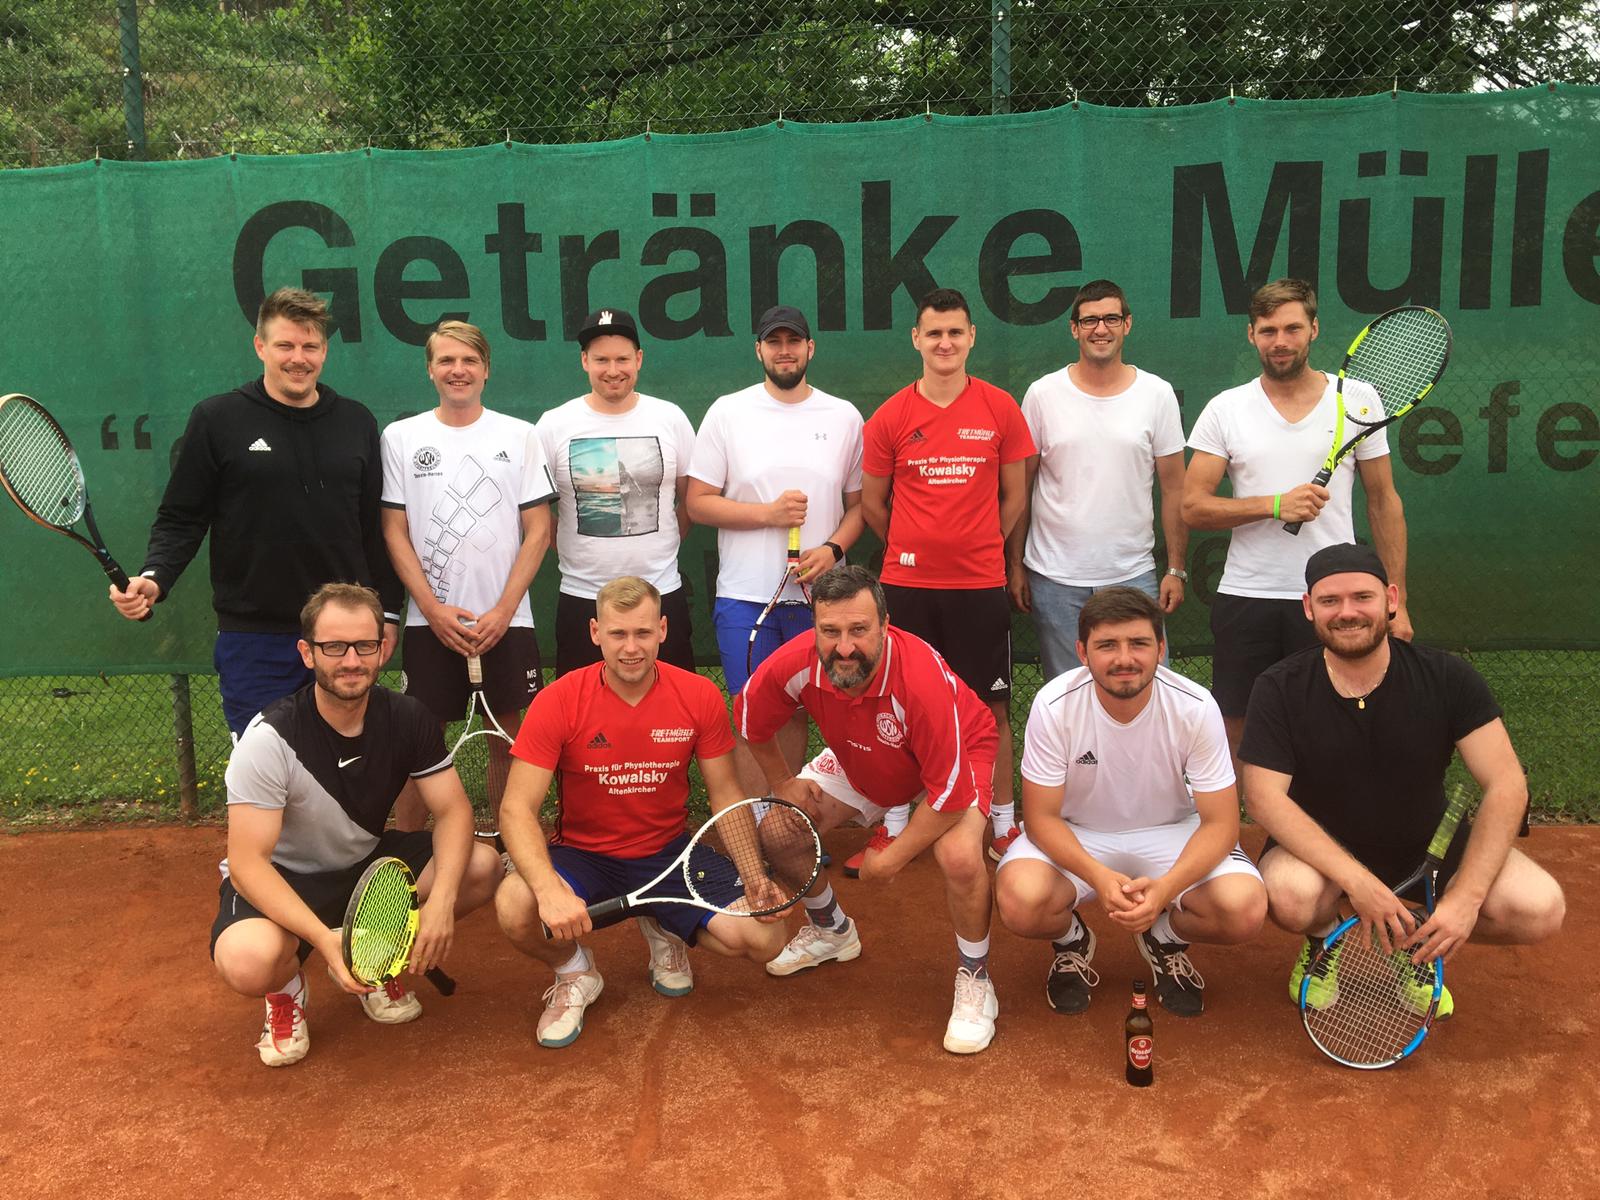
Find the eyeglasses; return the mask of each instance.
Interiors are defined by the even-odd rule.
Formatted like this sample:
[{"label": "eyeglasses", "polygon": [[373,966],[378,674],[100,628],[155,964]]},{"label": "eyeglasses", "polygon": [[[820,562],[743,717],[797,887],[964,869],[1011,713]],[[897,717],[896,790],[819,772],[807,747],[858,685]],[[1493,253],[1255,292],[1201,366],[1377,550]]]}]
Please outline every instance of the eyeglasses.
[{"label": "eyeglasses", "polygon": [[1115,330],[1120,328],[1124,325],[1127,314],[1112,314],[1101,316],[1082,316],[1075,318],[1073,323],[1086,330],[1092,330],[1103,324],[1107,330]]},{"label": "eyeglasses", "polygon": [[379,639],[352,641],[313,641],[309,643],[329,657],[340,658],[344,657],[350,649],[354,648],[358,656],[365,658],[377,654],[382,646]]}]

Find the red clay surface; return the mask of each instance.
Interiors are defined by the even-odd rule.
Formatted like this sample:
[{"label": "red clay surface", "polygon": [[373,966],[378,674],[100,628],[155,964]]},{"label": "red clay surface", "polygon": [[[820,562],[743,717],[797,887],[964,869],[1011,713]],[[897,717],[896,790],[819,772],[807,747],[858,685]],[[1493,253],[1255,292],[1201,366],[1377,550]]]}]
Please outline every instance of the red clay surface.
[{"label": "red clay surface", "polygon": [[[1540,828],[1521,846],[1555,873],[1570,897],[1567,930],[1541,950],[1470,946],[1452,965],[1458,1012],[1411,1061],[1384,1072],[1354,1072],[1328,1063],[1306,1040],[1285,988],[1295,942],[1273,929],[1249,947],[1195,949],[1208,985],[1205,1017],[1185,1022],[1156,1011],[1156,1086],[1141,1092],[1122,1082],[1121,1029],[1129,983],[1142,967],[1131,943],[1099,922],[1101,987],[1087,1015],[1058,1017],[1042,998],[1046,948],[997,930],[991,962],[1003,1009],[994,1045],[971,1059],[945,1054],[939,1043],[950,1000],[953,947],[934,865],[923,860],[888,887],[839,880],[840,897],[861,922],[865,952],[859,960],[778,981],[751,964],[696,953],[697,991],[672,1001],[649,989],[644,945],[631,924],[602,932],[593,943],[607,984],[577,1044],[556,1052],[535,1045],[532,1026],[549,973],[513,953],[484,911],[464,921],[450,965],[461,989],[448,1000],[421,986],[425,1017],[401,1028],[375,1026],[311,964],[310,1057],[288,1070],[262,1068],[253,1050],[262,1004],[227,992],[205,958],[222,831],[174,828],[38,834],[0,839],[6,1052],[0,1098],[0,1193],[7,1197],[372,1196],[750,1197],[1193,1196],[1598,1195],[1594,905],[1600,828]],[[861,842],[855,832],[830,843],[836,858]]]}]

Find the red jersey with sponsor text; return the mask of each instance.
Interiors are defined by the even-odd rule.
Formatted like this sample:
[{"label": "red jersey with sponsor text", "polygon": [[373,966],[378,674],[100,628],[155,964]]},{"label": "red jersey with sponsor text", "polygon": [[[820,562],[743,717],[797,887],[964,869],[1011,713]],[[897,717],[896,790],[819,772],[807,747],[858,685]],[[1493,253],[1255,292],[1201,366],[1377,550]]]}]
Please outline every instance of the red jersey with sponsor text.
[{"label": "red jersey with sponsor text", "polygon": [[901,586],[970,589],[1006,586],[999,510],[999,467],[1034,455],[1036,448],[1017,402],[1006,392],[970,375],[966,389],[945,409],[926,400],[915,382],[889,398],[865,424],[864,472],[892,480],[891,507],[881,582]]},{"label": "red jersey with sponsor text", "polygon": [[637,705],[629,705],[607,685],[603,663],[569,673],[536,693],[511,752],[531,764],[559,772],[562,807],[552,842],[622,858],[642,858],[655,854],[686,829],[689,759],[715,758],[733,751],[733,739],[722,694],[711,680],[665,663],[658,663],[656,683]]},{"label": "red jersey with sponsor text", "polygon": [[877,672],[862,695],[852,698],[829,682],[817,652],[814,633],[807,632],[785,643],[759,667],[734,701],[734,723],[747,741],[769,741],[800,707],[808,712],[854,788],[876,804],[887,807],[912,800],[925,789],[929,806],[940,811],[960,811],[989,796],[997,747],[996,723],[989,707],[952,673],[940,655],[924,641],[891,625],[886,628],[883,655]]}]

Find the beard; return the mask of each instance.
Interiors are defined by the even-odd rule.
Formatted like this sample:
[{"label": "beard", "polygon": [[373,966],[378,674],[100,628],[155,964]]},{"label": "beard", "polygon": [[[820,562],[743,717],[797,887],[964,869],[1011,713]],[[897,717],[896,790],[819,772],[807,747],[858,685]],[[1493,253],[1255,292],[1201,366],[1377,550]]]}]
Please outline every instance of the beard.
[{"label": "beard", "polygon": [[763,368],[767,377],[779,390],[788,391],[794,389],[805,377],[807,364],[802,363],[790,368],[777,368],[763,364]]},{"label": "beard", "polygon": [[833,686],[842,690],[860,686],[870,677],[879,662],[878,657],[867,657],[864,653],[858,652],[847,657],[832,652],[823,659],[824,670]]},{"label": "beard", "polygon": [[314,671],[317,687],[338,699],[347,702],[358,700],[366,695],[376,681],[377,672],[363,667],[359,669],[331,668],[319,666]]},{"label": "beard", "polygon": [[1290,379],[1300,374],[1307,366],[1309,359],[1309,346],[1304,352],[1295,355],[1285,364],[1280,364],[1264,354],[1260,356],[1263,372],[1270,378],[1276,380]]},{"label": "beard", "polygon": [[1389,617],[1386,615],[1371,622],[1335,622],[1317,630],[1318,638],[1329,652],[1342,659],[1354,660],[1366,657],[1383,644],[1389,633]]}]

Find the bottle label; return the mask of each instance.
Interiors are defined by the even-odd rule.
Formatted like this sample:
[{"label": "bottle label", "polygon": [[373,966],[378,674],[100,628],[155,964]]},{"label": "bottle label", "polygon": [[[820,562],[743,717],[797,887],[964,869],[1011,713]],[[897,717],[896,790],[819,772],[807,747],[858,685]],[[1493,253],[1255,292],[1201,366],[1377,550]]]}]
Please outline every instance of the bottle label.
[{"label": "bottle label", "polygon": [[1146,1035],[1140,1035],[1129,1039],[1127,1044],[1129,1060],[1133,1067],[1140,1070],[1148,1069],[1151,1065],[1153,1056],[1153,1037]]},{"label": "bottle label", "polygon": [[1132,997],[1132,1007],[1136,1009],[1145,1009],[1147,1006],[1147,1001],[1145,993],[1141,992],[1135,992]]}]

